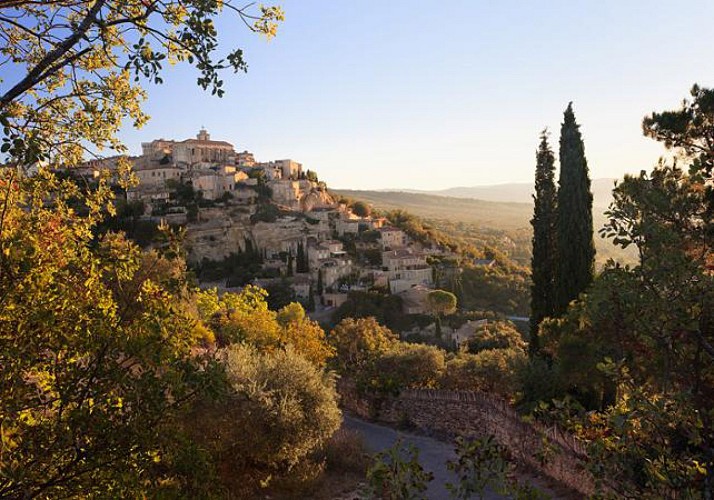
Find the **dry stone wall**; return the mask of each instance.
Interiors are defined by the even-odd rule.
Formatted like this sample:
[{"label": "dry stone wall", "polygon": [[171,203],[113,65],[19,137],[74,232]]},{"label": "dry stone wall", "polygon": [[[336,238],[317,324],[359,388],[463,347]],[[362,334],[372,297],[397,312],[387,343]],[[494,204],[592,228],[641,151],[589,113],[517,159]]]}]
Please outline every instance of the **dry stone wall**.
[{"label": "dry stone wall", "polygon": [[593,494],[595,490],[595,482],[585,468],[587,457],[584,446],[574,438],[558,430],[523,421],[509,404],[488,394],[465,391],[448,391],[423,389],[402,391],[397,397],[385,398],[366,398],[361,396],[349,382],[341,381],[340,388],[343,406],[359,416],[394,425],[410,424],[423,431],[448,435],[453,437],[460,436],[475,438],[491,435],[501,444],[507,448],[514,459],[528,465],[585,496]]}]

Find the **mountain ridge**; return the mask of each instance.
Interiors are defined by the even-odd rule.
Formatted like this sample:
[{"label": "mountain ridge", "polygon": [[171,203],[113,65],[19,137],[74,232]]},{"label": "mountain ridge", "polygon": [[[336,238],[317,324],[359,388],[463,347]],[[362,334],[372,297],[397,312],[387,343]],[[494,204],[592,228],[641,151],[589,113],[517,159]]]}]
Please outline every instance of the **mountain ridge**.
[{"label": "mountain ridge", "polygon": [[[501,183],[501,184],[470,186],[459,186],[438,190],[422,190],[402,188],[366,190],[372,192],[388,192],[418,194],[455,198],[474,199],[492,202],[519,203],[532,204],[533,184],[529,183]],[[611,178],[592,179],[593,205],[597,207],[608,207],[612,200],[612,190],[617,179]],[[347,189],[337,189],[334,191],[352,191]]]}]

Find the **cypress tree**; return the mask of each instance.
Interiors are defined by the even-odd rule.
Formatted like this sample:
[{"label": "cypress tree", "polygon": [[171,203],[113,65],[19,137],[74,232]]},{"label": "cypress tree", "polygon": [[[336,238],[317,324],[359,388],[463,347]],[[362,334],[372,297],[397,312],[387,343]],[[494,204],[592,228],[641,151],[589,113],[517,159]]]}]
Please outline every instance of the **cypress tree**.
[{"label": "cypress tree", "polygon": [[554,315],[555,309],[556,252],[557,248],[556,243],[557,194],[555,184],[555,157],[548,141],[548,133],[545,129],[541,134],[541,140],[536,155],[535,187],[534,202],[534,212],[531,224],[533,228],[532,251],[532,284],[531,288],[530,339],[529,349],[531,356],[538,354],[540,348],[538,326],[543,319]]},{"label": "cypress tree", "polygon": [[324,291],[323,284],[323,276],[321,268],[318,272],[317,287],[317,291],[318,295],[322,296]]},{"label": "cypress tree", "polygon": [[308,263],[304,246],[302,242],[298,242],[296,259],[297,273],[304,273],[308,272]]},{"label": "cypress tree", "polygon": [[314,312],[316,307],[315,299],[313,289],[311,285],[309,288],[309,292],[308,303],[307,308],[308,312]]},{"label": "cypress tree", "polygon": [[593,237],[592,200],[591,186],[582,138],[572,108],[572,101],[564,113],[564,121],[561,128],[560,145],[560,171],[557,201],[557,257],[556,314],[564,313],[569,303],[588,287],[593,280],[595,251]]}]

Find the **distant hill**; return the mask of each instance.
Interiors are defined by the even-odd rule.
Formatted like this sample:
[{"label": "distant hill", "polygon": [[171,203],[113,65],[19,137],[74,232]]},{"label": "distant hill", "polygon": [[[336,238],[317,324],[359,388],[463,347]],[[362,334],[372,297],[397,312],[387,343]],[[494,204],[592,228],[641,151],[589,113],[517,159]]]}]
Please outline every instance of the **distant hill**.
[{"label": "distant hill", "polygon": [[352,199],[364,201],[382,210],[403,209],[420,217],[428,219],[445,219],[458,220],[475,224],[479,226],[506,230],[530,227],[529,222],[532,215],[532,205],[528,203],[510,203],[487,201],[465,198],[449,197],[441,195],[409,192],[338,190],[331,190],[335,193]]},{"label": "distant hill", "polygon": [[[525,183],[509,183],[496,185],[465,187],[457,187],[434,191],[404,190],[407,192],[451,197],[477,199],[486,201],[499,202],[532,203],[533,184]],[[612,190],[614,186],[615,179],[605,178],[592,180],[592,189],[595,207],[608,207],[612,200]]]},{"label": "distant hill", "polygon": [[[439,221],[460,222],[471,224],[478,228],[506,231],[525,229],[530,230],[530,221],[533,209],[532,202],[525,203],[494,201],[413,192],[383,191],[330,190],[334,193],[356,200],[362,200],[381,210],[402,209],[424,219],[435,222],[435,227],[439,228]],[[597,263],[601,264],[609,258],[614,258],[624,263],[632,263],[635,259],[634,246],[624,251],[616,247],[608,240],[602,239],[596,232],[608,221],[603,214],[607,203],[603,201],[603,195],[601,190],[600,203],[596,205],[593,215],[596,248],[598,253]],[[605,184],[605,179],[596,181],[601,186]]]}]

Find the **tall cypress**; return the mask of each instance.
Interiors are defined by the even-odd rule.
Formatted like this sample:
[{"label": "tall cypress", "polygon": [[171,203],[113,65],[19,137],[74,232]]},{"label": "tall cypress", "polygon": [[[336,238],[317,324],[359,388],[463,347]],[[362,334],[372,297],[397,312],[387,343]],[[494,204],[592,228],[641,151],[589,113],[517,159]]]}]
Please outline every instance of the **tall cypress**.
[{"label": "tall cypress", "polygon": [[572,109],[572,101],[564,112],[564,121],[561,128],[560,145],[560,171],[557,201],[557,259],[556,314],[561,314],[565,312],[569,303],[588,287],[593,280],[595,251],[593,237],[592,200],[591,185],[582,137]]},{"label": "tall cypress", "polygon": [[303,242],[298,242],[297,248],[296,265],[296,269],[297,273],[304,273],[308,272],[308,264],[306,254],[304,248]]},{"label": "tall cypress", "polygon": [[555,183],[555,157],[549,143],[547,129],[541,133],[541,140],[536,153],[534,208],[533,218],[531,222],[533,228],[532,251],[532,284],[531,288],[530,339],[529,349],[532,356],[537,354],[540,348],[538,327],[543,319],[554,315],[555,309],[556,252],[557,246],[556,222],[557,214],[556,208],[557,198]]}]

